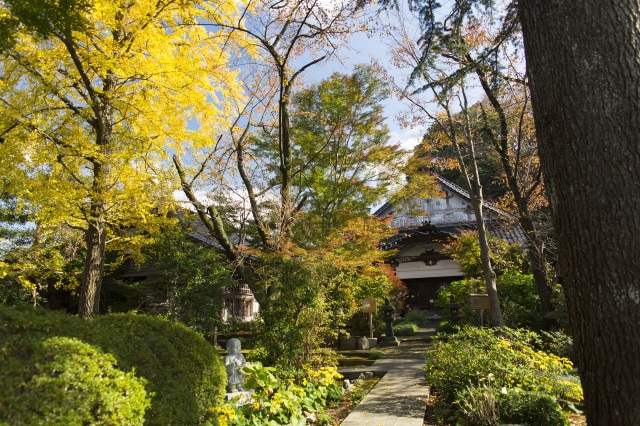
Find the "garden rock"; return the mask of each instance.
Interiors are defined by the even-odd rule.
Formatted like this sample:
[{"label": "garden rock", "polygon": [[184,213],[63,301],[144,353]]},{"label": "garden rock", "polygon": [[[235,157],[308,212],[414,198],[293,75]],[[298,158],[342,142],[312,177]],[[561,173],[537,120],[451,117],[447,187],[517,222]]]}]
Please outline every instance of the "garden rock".
[{"label": "garden rock", "polygon": [[352,390],[355,386],[351,383],[349,379],[345,379],[343,383],[344,383],[343,386],[344,391],[348,392]]},{"label": "garden rock", "polygon": [[358,338],[357,339],[357,349],[360,350],[369,350],[370,348],[370,343],[368,338],[364,337],[360,337]]}]

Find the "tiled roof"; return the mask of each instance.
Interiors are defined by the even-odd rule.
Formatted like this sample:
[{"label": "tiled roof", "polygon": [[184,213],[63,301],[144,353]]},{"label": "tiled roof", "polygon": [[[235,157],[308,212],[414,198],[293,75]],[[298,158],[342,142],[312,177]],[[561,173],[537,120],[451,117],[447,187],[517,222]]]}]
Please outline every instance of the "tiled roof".
[{"label": "tiled roof", "polygon": [[[416,239],[419,235],[426,238],[425,230],[431,233],[430,237],[438,237],[445,238],[455,236],[465,231],[477,230],[475,221],[468,221],[458,223],[433,225],[429,222],[424,222],[416,227],[400,228],[398,234],[381,242],[381,247],[385,250],[395,249],[407,243],[409,239]],[[489,233],[494,236],[512,244],[517,243],[524,244],[526,240],[524,233],[517,223],[514,216],[496,207],[491,203],[483,201],[483,208],[488,212],[485,222]],[[437,174],[433,173],[438,182],[447,189],[470,201],[469,193],[459,186]],[[393,204],[386,203],[375,211],[373,215],[383,217],[394,212]]]}]

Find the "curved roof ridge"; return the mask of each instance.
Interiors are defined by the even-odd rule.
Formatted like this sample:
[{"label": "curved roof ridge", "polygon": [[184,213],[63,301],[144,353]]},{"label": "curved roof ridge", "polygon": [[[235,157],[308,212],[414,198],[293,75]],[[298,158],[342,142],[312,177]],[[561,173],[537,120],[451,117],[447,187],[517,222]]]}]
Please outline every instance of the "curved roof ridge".
[{"label": "curved roof ridge", "polygon": [[[471,198],[469,192],[458,185],[448,180],[442,176],[435,172],[431,171],[429,172],[440,182],[451,189],[456,192],[461,196],[466,198],[470,200]],[[483,207],[484,207],[497,213],[514,219],[514,216],[507,212],[495,206],[493,203],[483,200]]]}]

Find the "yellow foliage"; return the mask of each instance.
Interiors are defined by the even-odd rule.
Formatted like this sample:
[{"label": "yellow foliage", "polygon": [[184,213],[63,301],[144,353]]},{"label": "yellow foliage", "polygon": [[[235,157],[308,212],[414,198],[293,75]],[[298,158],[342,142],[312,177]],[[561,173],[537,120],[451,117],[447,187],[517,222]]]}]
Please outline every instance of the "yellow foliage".
[{"label": "yellow foliage", "polygon": [[236,80],[236,73],[229,64],[231,40],[239,40],[240,35],[209,31],[201,25],[214,15],[233,17],[237,8],[232,0],[220,0],[214,3],[178,2],[94,0],[92,8],[82,16],[87,21],[86,29],[68,34],[56,28],[48,38],[37,37],[27,29],[17,35],[17,44],[0,59],[3,72],[0,94],[2,98],[0,132],[17,123],[0,146],[0,165],[6,170],[12,168],[22,172],[22,180],[16,184],[16,193],[38,208],[38,221],[44,223],[63,223],[86,229],[89,222],[101,222],[120,229],[133,226],[143,228],[150,224],[150,214],[167,212],[177,181],[168,171],[169,154],[209,145],[230,120],[230,100],[242,100],[241,90]]}]

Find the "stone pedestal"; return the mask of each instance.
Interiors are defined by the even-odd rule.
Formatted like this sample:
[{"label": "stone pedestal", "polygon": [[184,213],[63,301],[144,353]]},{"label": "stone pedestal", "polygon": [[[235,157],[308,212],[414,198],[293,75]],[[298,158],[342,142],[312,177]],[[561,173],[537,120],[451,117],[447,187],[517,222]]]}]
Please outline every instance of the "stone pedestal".
[{"label": "stone pedestal", "polygon": [[253,389],[243,391],[227,393],[225,395],[225,400],[229,401],[231,400],[235,400],[237,406],[245,405],[253,402],[252,397],[256,390]]},{"label": "stone pedestal", "polygon": [[378,342],[378,346],[382,347],[391,346],[398,346],[400,345],[400,341],[394,336],[389,337],[383,336]]}]

